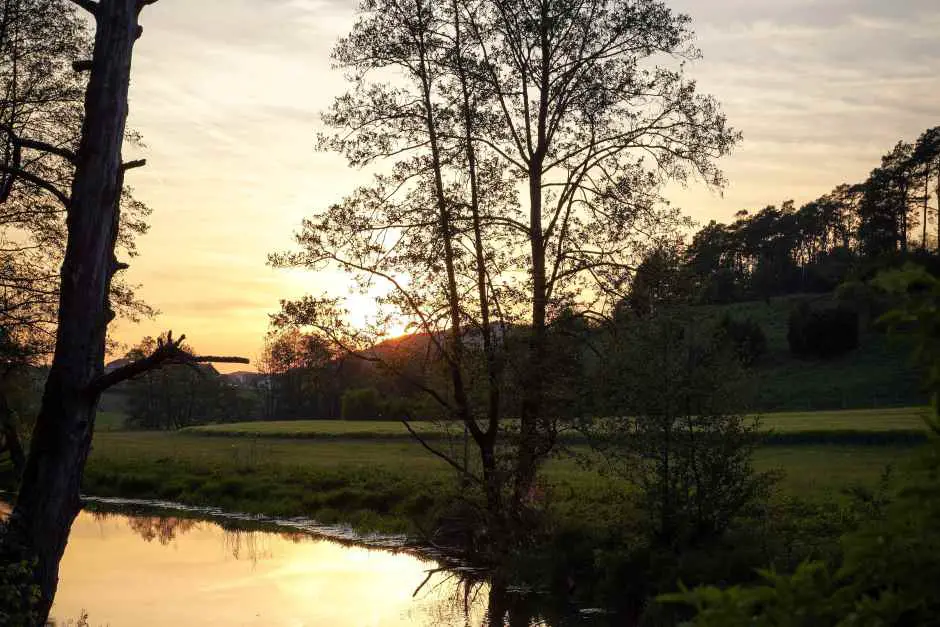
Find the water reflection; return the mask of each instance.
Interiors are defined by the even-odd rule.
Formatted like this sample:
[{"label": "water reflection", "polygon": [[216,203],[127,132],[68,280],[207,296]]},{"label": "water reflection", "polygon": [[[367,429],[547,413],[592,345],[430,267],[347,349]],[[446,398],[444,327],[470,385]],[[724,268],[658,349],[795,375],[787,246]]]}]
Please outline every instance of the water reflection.
[{"label": "water reflection", "polygon": [[226,625],[447,626],[452,625],[477,626],[486,624],[488,587],[475,584],[472,590],[446,572],[434,572],[425,585],[415,592],[436,564],[406,553],[395,553],[345,545],[304,534],[222,528],[219,524],[180,517],[82,512],[75,523],[61,569],[60,584],[53,612],[61,625],[88,612],[90,625]]},{"label": "water reflection", "polygon": [[[454,571],[404,551],[378,550],[298,532],[252,528],[243,522],[211,522],[185,516],[82,511],[74,524],[60,573],[60,584],[52,614],[58,625],[74,625],[87,612],[89,626],[289,625],[294,626],[524,627],[582,625],[584,616],[566,616],[540,620],[531,595],[521,594],[502,580],[489,581],[472,570]],[[4,503],[0,502],[0,517],[5,513]]]}]

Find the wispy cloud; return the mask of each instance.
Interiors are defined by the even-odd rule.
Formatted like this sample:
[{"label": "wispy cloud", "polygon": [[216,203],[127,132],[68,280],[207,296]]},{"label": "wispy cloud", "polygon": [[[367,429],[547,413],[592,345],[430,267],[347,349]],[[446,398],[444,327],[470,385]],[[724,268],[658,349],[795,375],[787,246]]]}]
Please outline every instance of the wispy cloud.
[{"label": "wispy cloud", "polygon": [[[157,324],[119,331],[127,340],[167,325],[186,330],[205,350],[254,353],[268,321],[263,312],[276,310],[278,298],[340,285],[335,275],[278,274],[263,265],[268,252],[291,246],[291,234],[305,214],[341,197],[363,177],[348,170],[340,158],[313,151],[320,112],[347,87],[343,75],[330,69],[330,49],[353,23],[355,0],[163,0],[146,11],[134,71],[131,123],[144,134],[151,168],[132,174],[140,197],[154,207],[153,226],[131,271],[131,279],[145,284],[143,294],[165,313]],[[807,201],[841,182],[861,179],[893,142],[940,123],[940,6],[936,0],[775,0],[672,0],[669,6],[690,14],[705,58],[689,68],[703,90],[718,96],[734,125],[745,132],[745,142],[724,165],[731,183],[722,198],[700,187],[673,190],[673,200],[701,220],[730,217],[736,210],[794,198]]]}]

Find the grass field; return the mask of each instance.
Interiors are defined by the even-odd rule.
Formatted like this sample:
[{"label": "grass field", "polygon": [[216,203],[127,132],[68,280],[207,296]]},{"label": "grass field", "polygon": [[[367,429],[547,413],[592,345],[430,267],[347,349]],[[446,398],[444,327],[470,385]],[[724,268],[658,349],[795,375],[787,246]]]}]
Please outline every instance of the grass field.
[{"label": "grass field", "polygon": [[125,414],[120,411],[99,411],[96,416],[95,425],[96,432],[104,432],[119,431],[125,429]]},{"label": "grass field", "polygon": [[[101,432],[96,435],[83,487],[86,494],[163,499],[232,510],[287,516],[307,516],[327,523],[346,522],[368,530],[406,531],[456,496],[452,469],[414,442],[403,439],[341,439],[208,437],[187,433],[124,432]],[[912,449],[904,445],[806,445],[766,447],[758,451],[755,462],[759,470],[781,470],[785,473],[780,485],[781,493],[813,499],[837,497],[847,486],[875,486],[887,465],[901,463]],[[626,494],[628,486],[619,479],[601,476],[569,458],[551,459],[544,474],[561,509],[583,512],[610,512],[618,495]],[[893,418],[907,424],[901,412]],[[794,414],[793,420],[809,420]]]},{"label": "grass field", "polygon": [[[83,489],[86,494],[172,500],[190,504],[273,515],[306,516],[328,523],[346,522],[368,530],[407,531],[456,497],[453,470],[415,442],[400,423],[340,421],[258,422],[196,427],[178,433],[125,431],[122,412],[101,412]],[[814,500],[836,498],[849,486],[875,486],[888,465],[903,463],[914,442],[897,436],[923,433],[923,408],[768,414],[762,417],[764,427],[777,434],[775,440],[757,451],[755,462],[759,470],[783,470],[780,493]],[[544,475],[557,505],[572,516],[617,516],[616,508],[630,488],[622,480],[603,476],[562,455],[548,463]],[[441,435],[440,427],[431,423],[415,423],[413,428],[428,436]],[[587,453],[587,447],[574,441],[568,444],[577,453]]]},{"label": "grass field", "polygon": [[[818,441],[824,442],[866,443],[880,439],[891,441],[916,440],[926,432],[923,418],[927,411],[925,408],[889,408],[874,410],[845,410],[839,411],[772,413],[761,416],[762,428],[773,434],[772,443],[787,444]],[[367,440],[412,439],[402,423],[377,421],[335,421],[309,420],[297,421],[251,422],[191,427],[184,432],[196,435],[240,437],[325,439],[362,439]],[[434,423],[416,422],[411,425],[420,434],[429,438],[444,435],[440,426]],[[459,426],[450,430],[459,432]]]}]

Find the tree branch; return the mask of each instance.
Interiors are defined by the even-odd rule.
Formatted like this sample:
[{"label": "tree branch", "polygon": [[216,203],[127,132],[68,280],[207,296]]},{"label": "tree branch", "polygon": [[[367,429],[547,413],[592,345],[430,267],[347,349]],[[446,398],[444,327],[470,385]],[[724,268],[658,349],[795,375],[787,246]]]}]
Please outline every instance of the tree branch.
[{"label": "tree branch", "polygon": [[65,159],[74,165],[77,160],[77,156],[73,151],[41,141],[20,137],[12,126],[5,124],[0,124],[0,130],[7,134],[10,138],[12,143],[21,147],[40,151],[55,155]]},{"label": "tree branch", "polygon": [[85,10],[97,18],[99,3],[92,0],[68,0],[72,3]]},{"label": "tree branch", "polygon": [[49,182],[33,174],[17,168],[0,164],[0,171],[22,179],[33,184],[50,193],[67,209],[70,207],[71,203],[69,196],[64,193]]},{"label": "tree branch", "polygon": [[457,462],[445,454],[429,445],[426,440],[419,435],[411,426],[407,420],[401,420],[402,423],[413,437],[428,451],[437,457],[441,459],[457,470],[457,471],[481,486],[483,482],[480,478],[466,469]]},{"label": "tree branch", "polygon": [[248,364],[250,360],[240,357],[199,356],[193,355],[183,348],[184,334],[174,341],[171,330],[165,339],[158,340],[158,346],[151,355],[104,374],[93,381],[90,386],[91,391],[100,393],[122,382],[142,375],[167,365],[194,365],[200,363],[235,363]]},{"label": "tree branch", "polygon": [[135,160],[122,164],[123,171],[144,167],[147,163],[146,159],[138,159],[140,160]]}]

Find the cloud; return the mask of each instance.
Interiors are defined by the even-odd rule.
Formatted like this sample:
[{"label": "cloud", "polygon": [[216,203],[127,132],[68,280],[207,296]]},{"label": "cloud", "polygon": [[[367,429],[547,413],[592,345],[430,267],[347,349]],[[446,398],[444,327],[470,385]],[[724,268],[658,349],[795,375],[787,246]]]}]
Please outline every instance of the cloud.
[{"label": "cloud", "polygon": [[[341,73],[330,68],[330,49],[353,24],[355,0],[162,0],[143,14],[145,32],[136,49],[130,123],[144,134],[150,168],[129,175],[141,198],[153,206],[152,232],[141,241],[141,256],[131,268],[130,280],[144,284],[143,295],[165,313],[155,328],[183,323],[206,350],[253,353],[278,299],[343,286],[335,275],[280,273],[264,266],[267,253],[290,247],[292,234],[304,216],[339,198],[365,177],[348,169],[340,157],[314,152],[320,111],[348,87]],[[737,209],[758,207],[790,198],[809,200],[842,182],[859,180],[899,138],[913,139],[926,127],[936,125],[940,92],[940,4],[935,0],[774,0],[668,0],[676,10],[690,13],[705,58],[690,65],[689,74],[722,102],[732,124],[745,132],[745,143],[723,164],[731,183],[722,197],[698,186],[669,190],[673,200],[701,220],[730,218]],[[129,337],[139,337],[141,329],[129,329]]]}]

